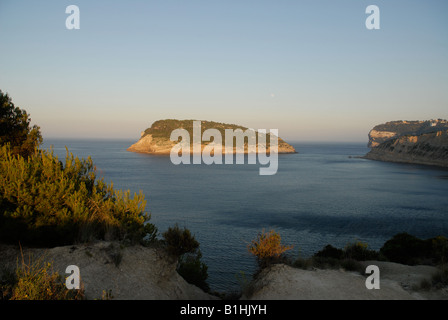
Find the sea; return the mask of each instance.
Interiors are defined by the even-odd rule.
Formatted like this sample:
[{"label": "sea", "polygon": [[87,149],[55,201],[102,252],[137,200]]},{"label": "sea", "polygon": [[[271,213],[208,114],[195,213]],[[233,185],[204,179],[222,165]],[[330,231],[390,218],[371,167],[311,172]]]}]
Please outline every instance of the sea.
[{"label": "sea", "polygon": [[287,254],[293,258],[308,258],[328,244],[341,248],[357,241],[367,243],[370,249],[379,250],[385,242],[397,233],[406,232],[423,239],[441,235],[448,236],[448,170],[436,167],[375,161],[359,158],[368,152],[367,143],[289,142],[299,153],[278,155],[278,172],[273,175],[259,175],[260,164],[206,164],[172,164],[170,157],[135,153],[125,150],[136,141],[128,140],[97,140],[45,139],[43,149],[51,149],[64,162],[67,151],[80,158],[92,157],[99,175],[108,183],[112,182],[115,189],[130,190],[132,194],[141,190],[145,195],[147,212],[151,214],[151,222],[157,226],[160,234],[176,224],[189,229],[199,242],[203,261],[208,267],[208,283],[212,291],[223,292],[238,292],[245,281],[249,281],[257,269],[256,259],[248,252],[248,245],[263,231],[275,230],[281,237],[282,244],[294,246]]}]

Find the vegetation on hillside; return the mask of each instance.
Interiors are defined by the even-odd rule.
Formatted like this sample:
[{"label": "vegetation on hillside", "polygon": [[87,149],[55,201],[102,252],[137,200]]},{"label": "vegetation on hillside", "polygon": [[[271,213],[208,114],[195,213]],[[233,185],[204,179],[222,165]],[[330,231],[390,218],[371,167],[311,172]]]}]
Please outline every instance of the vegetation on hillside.
[{"label": "vegetation on hillside", "polygon": [[102,179],[98,179],[91,158],[81,160],[68,153],[64,164],[51,152],[41,150],[33,156],[26,158],[13,154],[8,145],[0,147],[0,169],[2,173],[0,181],[0,241],[5,242],[44,246],[64,245],[98,239],[117,240],[129,239],[133,242],[143,241],[147,237],[154,238],[156,230],[154,226],[149,223],[150,215],[144,212],[146,202],[142,193],[134,195],[132,199],[129,191],[115,190],[112,184],[108,185]]},{"label": "vegetation on hillside", "polygon": [[7,243],[19,243],[35,246],[55,246],[100,239],[117,240],[129,240],[133,242],[149,241],[155,238],[157,230],[149,221],[150,215],[144,211],[146,202],[142,193],[131,196],[129,191],[114,190],[112,182],[110,186],[97,177],[96,169],[91,159],[81,159],[68,152],[64,163],[50,151],[40,150],[38,147],[42,140],[38,126],[31,127],[28,114],[13,104],[9,96],[0,91],[1,138],[0,154],[0,241]]},{"label": "vegetation on hillside", "polygon": [[62,276],[58,272],[54,271],[52,263],[43,261],[43,257],[35,259],[30,256],[27,263],[22,253],[22,260],[16,271],[12,276],[9,286],[0,286],[0,299],[21,300],[84,300],[84,288],[70,290],[66,288],[65,282]]},{"label": "vegetation on hillside", "polygon": [[442,119],[438,119],[438,123],[434,126],[431,125],[431,121],[405,121],[407,122],[399,121],[393,121],[382,124],[377,125],[372,129],[379,131],[385,131],[396,132],[397,136],[410,135],[419,135],[425,133],[432,132],[440,130],[448,129],[448,122]]},{"label": "vegetation on hillside", "polygon": [[357,261],[366,261],[371,260],[386,261],[409,265],[416,265],[421,264],[437,266],[446,266],[448,261],[448,238],[444,236],[438,236],[427,239],[421,239],[405,232],[394,235],[391,239],[387,240],[379,250],[372,250],[367,243],[360,241],[349,243],[343,248],[337,248],[329,244],[325,246],[309,258],[298,257],[294,261],[291,257],[287,257],[283,254],[294,247],[292,246],[281,245],[281,236],[273,230],[266,233],[264,229],[248,246],[248,251],[255,256],[260,267],[264,268],[276,263],[287,263],[300,268],[308,268],[312,266],[324,267],[340,267],[346,265],[346,269],[357,270]]},{"label": "vegetation on hillside", "polygon": [[[165,120],[159,120],[154,122],[151,127],[144,131],[144,135],[151,134],[153,138],[157,139],[170,140],[170,136],[173,130],[178,129],[183,129],[187,130],[190,136],[190,143],[193,144],[193,120],[185,120],[167,119]],[[239,129],[245,132],[248,128],[239,125],[231,124],[227,124],[218,122],[208,121],[201,121],[201,138],[205,130],[211,129],[215,129],[219,131],[221,135],[222,139],[222,145],[225,146],[225,130],[228,129],[235,130]],[[271,134],[267,133],[265,138],[266,142],[266,146],[269,147],[270,143],[270,135]],[[282,140],[283,139],[278,138],[279,145],[287,143]],[[233,146],[236,146],[236,138],[233,138]],[[208,144],[209,142],[203,140],[202,144]],[[256,141],[258,141],[258,134],[255,134]],[[244,144],[247,145],[247,140],[246,138]]]},{"label": "vegetation on hillside", "polygon": [[[167,119],[165,120],[159,120],[154,122],[151,127],[145,130],[145,134],[152,134],[156,138],[162,138],[169,139],[172,131],[181,128],[187,130],[192,137],[193,129],[193,120],[185,120]],[[244,131],[248,128],[232,124],[226,124],[217,122],[209,121],[201,121],[201,134],[208,129],[215,129],[219,130],[223,137],[225,134],[225,129],[234,129],[232,130],[240,129]]]}]

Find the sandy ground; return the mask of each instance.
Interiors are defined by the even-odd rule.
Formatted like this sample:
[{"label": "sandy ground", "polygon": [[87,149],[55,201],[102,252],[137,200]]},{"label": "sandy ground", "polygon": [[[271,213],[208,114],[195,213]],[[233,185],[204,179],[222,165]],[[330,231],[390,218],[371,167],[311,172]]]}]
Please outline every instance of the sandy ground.
[{"label": "sandy ground", "polygon": [[343,270],[322,270],[318,269],[308,270],[299,269],[280,264],[262,271],[254,284],[249,299],[258,300],[268,299],[273,300],[405,300],[416,299],[420,300],[435,299],[448,299],[448,288],[427,291],[415,289],[422,279],[429,279],[436,268],[429,266],[407,266],[395,263],[375,261],[366,261],[363,265],[378,265],[380,272],[380,289],[366,289],[366,276],[353,272],[347,272]]},{"label": "sandy ground", "polygon": [[[197,287],[187,283],[175,270],[176,264],[170,261],[162,251],[142,246],[121,247],[118,243],[98,242],[90,245],[81,245],[57,247],[50,249],[23,249],[24,263],[28,263],[30,255],[34,259],[43,256],[45,261],[52,262],[54,271],[58,272],[62,277],[69,276],[65,272],[67,266],[74,265],[79,266],[82,286],[84,287],[85,295],[88,300],[101,299],[104,292],[110,292],[113,299],[126,300],[208,300],[217,298],[206,293]],[[17,267],[17,262],[21,265],[20,251],[18,247],[8,246],[0,246],[0,271]],[[115,264],[117,257],[121,257],[119,264]]]}]

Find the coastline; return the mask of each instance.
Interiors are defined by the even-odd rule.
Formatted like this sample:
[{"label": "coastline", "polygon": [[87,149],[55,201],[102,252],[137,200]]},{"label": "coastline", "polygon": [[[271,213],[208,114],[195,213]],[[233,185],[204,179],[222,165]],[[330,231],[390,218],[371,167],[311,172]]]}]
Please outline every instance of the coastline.
[{"label": "coastline", "polygon": [[419,165],[430,166],[438,168],[448,168],[448,164],[444,161],[430,160],[426,158],[420,159],[415,157],[411,158],[404,156],[397,156],[396,154],[390,155],[382,153],[371,152],[375,149],[371,149],[373,150],[365,155],[359,158],[376,161],[396,163],[407,164],[412,164]]}]

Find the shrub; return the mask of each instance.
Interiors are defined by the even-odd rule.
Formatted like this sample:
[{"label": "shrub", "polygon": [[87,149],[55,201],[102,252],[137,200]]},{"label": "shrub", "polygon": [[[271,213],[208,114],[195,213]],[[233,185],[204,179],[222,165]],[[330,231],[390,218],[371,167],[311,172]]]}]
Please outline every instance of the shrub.
[{"label": "shrub", "polygon": [[52,264],[48,262],[43,262],[42,258],[32,262],[30,257],[28,264],[25,263],[22,255],[22,265],[16,270],[17,282],[13,289],[12,293],[11,300],[79,300],[84,299],[84,294],[83,289],[75,290],[68,290],[57,272],[53,272]]},{"label": "shrub", "polygon": [[335,259],[342,259],[344,255],[344,254],[343,250],[336,248],[331,245],[327,245],[321,250],[314,254],[314,257],[328,258]]},{"label": "shrub", "polygon": [[400,233],[393,236],[393,238],[385,242],[383,246],[379,251],[390,261],[405,264],[411,265],[419,263],[424,260],[427,259],[431,252],[431,243],[420,239],[414,236],[410,235],[406,233]]},{"label": "shrub", "polygon": [[374,260],[379,258],[379,256],[377,252],[373,250],[368,249],[368,244],[363,242],[358,241],[354,243],[349,243],[344,249],[343,254],[346,259],[351,259],[359,261]]},{"label": "shrub", "polygon": [[96,170],[90,157],[86,159],[79,159],[67,151],[65,165],[54,156],[52,151],[40,151],[35,155],[25,158],[13,154],[9,146],[2,146],[0,150],[0,170],[1,174],[0,185],[0,241],[36,245],[51,246],[71,244],[79,241],[83,242],[97,239],[114,240],[121,240],[128,239],[133,242],[141,241],[150,234],[153,239],[157,230],[152,224],[148,223],[150,216],[144,212],[146,202],[142,193],[136,194],[131,199],[129,191],[114,190],[112,182],[109,186],[101,179],[96,179]]},{"label": "shrub", "polygon": [[169,227],[167,231],[163,233],[163,237],[165,241],[167,250],[169,253],[176,257],[180,257],[186,253],[194,253],[199,247],[199,243],[194,237],[189,230],[185,228],[182,231],[177,224],[173,227]]},{"label": "shrub", "polygon": [[343,249],[336,248],[331,245],[326,245],[324,248],[313,255],[308,263],[308,267],[311,266],[324,269],[329,268],[335,269],[336,268],[343,268],[348,271],[356,271],[362,273],[363,269],[361,264],[357,261],[371,260],[380,258],[378,253],[376,251],[368,249],[367,243],[359,242],[350,243]]},{"label": "shrub", "polygon": [[448,259],[448,237],[440,236],[424,240],[408,234],[406,233],[401,233],[396,235],[391,239],[386,242],[380,250],[380,251],[389,261],[411,265],[418,264],[445,264]]},{"label": "shrub", "polygon": [[258,234],[257,238],[251,242],[248,246],[249,252],[256,256],[259,266],[263,268],[271,264],[280,262],[284,252],[293,248],[293,246],[285,246],[281,244],[281,236],[273,230],[267,233],[263,230],[262,232]]}]

